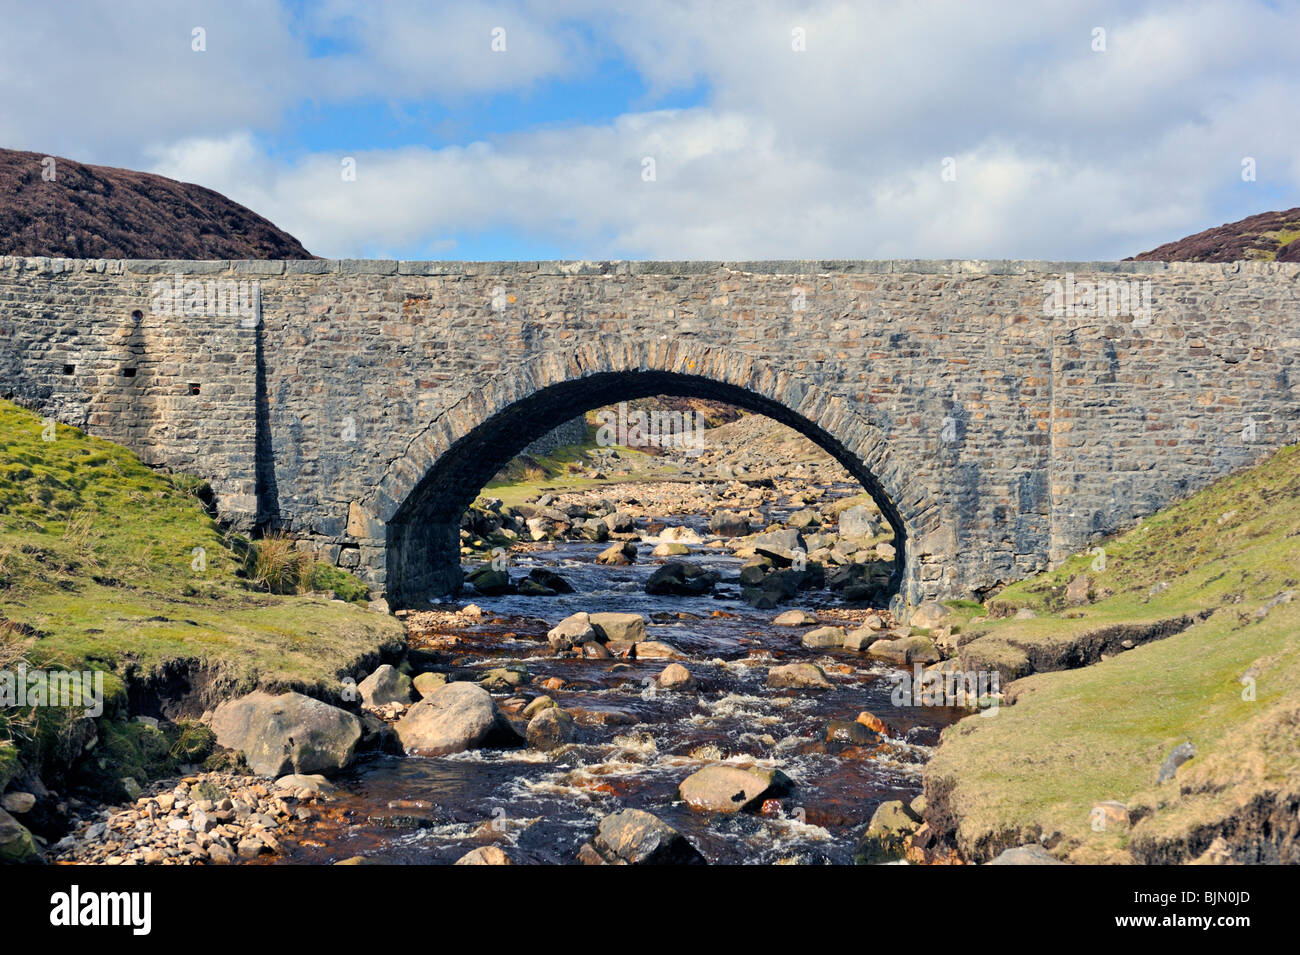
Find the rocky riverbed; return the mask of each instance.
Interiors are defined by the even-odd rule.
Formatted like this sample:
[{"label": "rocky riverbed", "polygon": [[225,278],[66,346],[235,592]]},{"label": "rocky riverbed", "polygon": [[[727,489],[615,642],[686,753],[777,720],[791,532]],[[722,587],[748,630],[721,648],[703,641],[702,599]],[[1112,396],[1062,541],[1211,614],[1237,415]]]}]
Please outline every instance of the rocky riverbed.
[{"label": "rocky riverbed", "polygon": [[[742,464],[722,478],[692,475],[544,494],[514,505],[484,497],[462,523],[468,599],[400,614],[407,631],[406,651],[377,669],[347,675],[336,704],[295,694],[258,693],[222,704],[204,720],[254,775],[198,773],[151,787],[131,803],[92,812],[49,853],[59,861],[168,864],[266,862],[517,863],[804,863],[894,860],[953,862],[922,825],[921,772],[941,729],[964,714],[950,706],[896,706],[891,692],[902,667],[946,668],[953,644],[940,607],[922,630],[899,626],[886,608],[894,556],[890,529],[859,488],[843,480],[820,483],[762,475]],[[844,477],[831,465],[813,460],[818,476]]]}]

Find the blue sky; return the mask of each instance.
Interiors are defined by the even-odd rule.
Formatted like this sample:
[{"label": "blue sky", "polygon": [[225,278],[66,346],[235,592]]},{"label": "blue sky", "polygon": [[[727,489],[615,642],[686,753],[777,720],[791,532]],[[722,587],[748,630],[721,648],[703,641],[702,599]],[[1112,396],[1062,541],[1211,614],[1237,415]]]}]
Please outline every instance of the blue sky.
[{"label": "blue sky", "polygon": [[[1253,212],[1300,205],[1300,130],[1288,117],[1300,87],[1300,11],[1296,3],[1122,1],[1039,5],[966,2],[724,3],[503,0],[489,4],[244,0],[180,4],[154,0],[61,4],[56,11],[5,0],[0,41],[0,144],[53,155],[153,171],[214,188],[261,213],[321,255],[417,258],[686,258],[707,259],[932,257],[1114,259]],[[1254,159],[1256,178],[1243,181],[1241,162]]]}]

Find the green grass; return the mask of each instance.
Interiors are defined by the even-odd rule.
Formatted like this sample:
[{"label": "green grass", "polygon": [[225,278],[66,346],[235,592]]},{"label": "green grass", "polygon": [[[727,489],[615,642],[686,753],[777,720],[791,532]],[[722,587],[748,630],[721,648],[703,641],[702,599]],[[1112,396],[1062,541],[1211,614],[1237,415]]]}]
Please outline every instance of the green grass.
[{"label": "green grass", "polygon": [[[963,636],[964,660],[1070,643],[1101,626],[1209,614],[1181,633],[1138,647],[1083,669],[1039,673],[1016,682],[1010,689],[1017,702],[992,716],[967,718],[948,730],[926,773],[928,792],[939,794],[957,823],[957,845],[971,858],[982,859],[1001,849],[1057,830],[1063,837],[1057,852],[1076,861],[1185,860],[1203,850],[1208,839],[1254,799],[1300,790],[1300,649],[1294,637],[1300,625],[1300,599],[1266,608],[1273,598],[1296,587],[1300,576],[1300,448],[1290,446],[1255,468],[1231,476],[1104,543],[1105,569],[1093,569],[1094,554],[1077,555],[1055,571],[1015,584],[989,602],[991,612],[1006,614],[1026,605],[1042,615],[1032,620],[999,619],[972,625]],[[1123,801],[1141,817],[1132,829],[1093,830],[1089,813],[1096,801]],[[1190,738],[1199,753],[1171,781],[1156,787],[1157,769],[1172,747]],[[1065,584],[1086,573],[1093,601],[1077,608],[1064,605]],[[1255,667],[1255,701],[1243,701],[1241,677]]]},{"label": "green grass", "polygon": [[[342,603],[320,595],[277,595],[260,586],[247,569],[258,545],[226,538],[204,508],[205,487],[197,479],[154,472],[126,449],[59,424],[50,442],[42,439],[42,421],[30,411],[0,401],[0,601],[4,616],[28,631],[26,653],[35,665],[81,668],[86,664],[121,675],[130,667],[145,673],[172,660],[185,659],[226,672],[235,683],[334,685],[335,675],[360,655],[402,635],[398,622],[355,603]],[[341,571],[309,567],[308,580],[355,600],[365,598],[360,582]]]}]

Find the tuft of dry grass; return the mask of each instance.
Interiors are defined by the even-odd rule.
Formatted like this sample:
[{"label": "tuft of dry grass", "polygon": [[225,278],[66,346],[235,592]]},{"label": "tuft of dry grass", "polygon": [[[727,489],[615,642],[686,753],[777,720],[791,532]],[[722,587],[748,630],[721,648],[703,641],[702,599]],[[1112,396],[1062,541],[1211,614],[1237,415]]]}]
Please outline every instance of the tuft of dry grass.
[{"label": "tuft of dry grass", "polygon": [[273,533],[253,542],[250,547],[248,573],[253,586],[273,594],[283,595],[298,593],[304,585],[314,563],[314,558],[309,552],[297,549],[294,538],[280,533]]}]

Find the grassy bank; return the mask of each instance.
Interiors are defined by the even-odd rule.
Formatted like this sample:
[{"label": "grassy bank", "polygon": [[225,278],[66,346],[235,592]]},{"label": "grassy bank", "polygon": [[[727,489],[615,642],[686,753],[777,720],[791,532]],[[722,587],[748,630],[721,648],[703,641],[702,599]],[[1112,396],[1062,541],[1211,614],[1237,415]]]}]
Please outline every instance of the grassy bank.
[{"label": "grassy bank", "polygon": [[[971,717],[949,729],[925,776],[934,824],[949,831],[964,855],[982,861],[1008,846],[1044,840],[1058,856],[1081,862],[1180,862],[1221,858],[1224,850],[1239,861],[1275,861],[1297,853],[1295,807],[1300,787],[1300,603],[1289,596],[1300,578],[1300,448],[1285,448],[1257,467],[1233,476],[1102,544],[1103,552],[1078,555],[1053,572],[1015,584],[987,603],[994,619],[968,624],[960,635],[962,666],[1028,675],[1004,687],[1013,703],[989,717]],[[1164,783],[1156,784],[1161,764],[1174,747],[1190,740],[1197,754]],[[1106,801],[1126,806],[1108,815],[1094,807]],[[1025,607],[1037,616],[1018,620],[1013,614]]]},{"label": "grassy bank", "polygon": [[[259,685],[338,690],[337,677],[359,658],[403,637],[399,622],[366,608],[364,589],[354,578],[305,558],[284,541],[257,544],[224,536],[205,508],[206,488],[193,478],[155,473],[124,448],[63,426],[46,428],[36,414],[0,401],[0,639],[32,667],[103,670],[112,710],[127,684],[183,678],[226,694]],[[0,736],[24,736],[9,712],[10,733],[0,718]],[[15,746],[0,748],[0,762],[13,758]],[[296,593],[318,587],[323,593]]]}]

